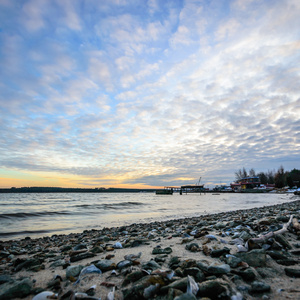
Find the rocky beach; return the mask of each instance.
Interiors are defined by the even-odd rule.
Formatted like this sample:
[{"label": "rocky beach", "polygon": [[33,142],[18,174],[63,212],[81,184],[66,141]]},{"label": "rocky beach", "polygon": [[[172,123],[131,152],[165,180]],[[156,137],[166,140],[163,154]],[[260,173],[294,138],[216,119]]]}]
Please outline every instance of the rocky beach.
[{"label": "rocky beach", "polygon": [[36,300],[47,299],[164,299],[230,299],[234,300],[251,299],[300,299],[300,227],[298,222],[300,218],[300,199],[292,202],[257,208],[205,215],[197,217],[101,229],[34,239],[28,237],[22,240],[0,241],[0,299],[32,299]]}]

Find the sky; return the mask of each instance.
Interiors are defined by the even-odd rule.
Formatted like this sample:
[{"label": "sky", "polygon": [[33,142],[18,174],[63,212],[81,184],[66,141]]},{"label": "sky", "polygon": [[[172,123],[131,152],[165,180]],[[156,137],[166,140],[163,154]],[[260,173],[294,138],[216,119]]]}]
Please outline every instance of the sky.
[{"label": "sky", "polygon": [[259,172],[277,170],[282,165],[286,171],[300,168],[300,0],[294,0],[147,0],[0,0],[0,187],[44,186],[67,187],[112,187],[145,188],[194,184],[200,179],[208,187],[218,184],[227,184],[235,180],[235,172],[244,167]]}]

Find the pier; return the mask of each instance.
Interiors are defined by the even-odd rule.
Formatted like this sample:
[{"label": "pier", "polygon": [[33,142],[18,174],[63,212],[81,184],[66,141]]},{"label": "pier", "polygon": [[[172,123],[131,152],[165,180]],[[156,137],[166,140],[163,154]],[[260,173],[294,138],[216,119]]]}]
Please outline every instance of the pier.
[{"label": "pier", "polygon": [[166,191],[179,192],[181,196],[182,194],[195,193],[205,193],[206,191],[204,187],[204,185],[183,185],[185,186],[176,187],[172,186],[168,186],[164,187],[165,192]]}]

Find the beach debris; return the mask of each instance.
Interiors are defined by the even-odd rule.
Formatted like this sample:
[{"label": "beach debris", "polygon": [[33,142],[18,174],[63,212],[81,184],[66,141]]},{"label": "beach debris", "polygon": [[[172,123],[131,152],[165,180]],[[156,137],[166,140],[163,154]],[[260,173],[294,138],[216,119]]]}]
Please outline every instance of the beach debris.
[{"label": "beach debris", "polygon": [[101,275],[102,273],[102,271],[93,264],[91,265],[86,267],[82,269],[76,282],[74,283],[77,284],[85,277],[83,276],[86,276],[90,274],[95,273]]},{"label": "beach debris", "polygon": [[115,285],[110,292],[108,294],[106,299],[109,300],[114,300],[115,296],[114,298],[115,294]]},{"label": "beach debris", "polygon": [[58,299],[58,294],[56,294],[51,291],[44,291],[36,295],[31,299],[34,300],[41,300],[54,299]]}]

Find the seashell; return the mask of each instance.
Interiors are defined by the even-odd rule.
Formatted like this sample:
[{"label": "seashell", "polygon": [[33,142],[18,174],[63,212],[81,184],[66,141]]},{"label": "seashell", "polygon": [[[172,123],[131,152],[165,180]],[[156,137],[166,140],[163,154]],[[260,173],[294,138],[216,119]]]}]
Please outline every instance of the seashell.
[{"label": "seashell", "polygon": [[246,252],[249,250],[247,248],[241,245],[237,245],[238,251],[239,252]]},{"label": "seashell", "polygon": [[211,240],[217,240],[217,239],[214,235],[208,234],[209,235],[205,235],[205,237]]},{"label": "seashell", "polygon": [[114,288],[113,286],[112,291],[109,292],[106,299],[109,300],[114,300],[115,286]]},{"label": "seashell", "polygon": [[157,283],[154,285],[150,285],[149,287],[145,288],[143,293],[143,297],[147,299],[151,298],[155,295],[158,290],[160,285]]},{"label": "seashell", "polygon": [[186,277],[188,277],[187,288],[187,293],[190,294],[196,295],[199,289],[199,286],[198,285],[193,278],[189,275]]},{"label": "seashell", "polygon": [[95,273],[102,274],[102,271],[94,265],[93,264],[91,265],[86,267],[82,269],[78,278],[76,282],[75,281],[75,285],[78,284],[83,276],[88,274]]},{"label": "seashell", "polygon": [[34,296],[32,300],[43,300],[54,299],[58,299],[58,295],[50,291],[44,291]]},{"label": "seashell", "polygon": [[113,246],[114,249],[122,249],[123,247],[121,243],[120,242],[116,242]]}]

